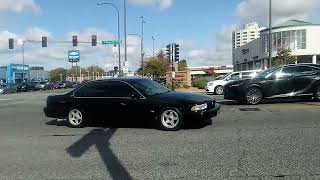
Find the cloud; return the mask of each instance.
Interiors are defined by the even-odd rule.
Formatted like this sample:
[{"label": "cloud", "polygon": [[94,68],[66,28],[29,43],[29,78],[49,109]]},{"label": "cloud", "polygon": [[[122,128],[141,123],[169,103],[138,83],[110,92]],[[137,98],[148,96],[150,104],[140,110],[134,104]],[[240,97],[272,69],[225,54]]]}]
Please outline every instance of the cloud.
[{"label": "cloud", "polygon": [[138,6],[145,7],[145,6],[149,6],[157,8],[161,10],[165,10],[171,7],[173,3],[173,0],[130,0],[131,2],[132,3]]},{"label": "cloud", "polygon": [[[8,50],[8,38],[12,37],[16,39],[20,38],[25,39],[40,41],[42,36],[48,36],[48,47],[44,48],[41,47],[41,43],[26,43],[25,48],[25,63],[32,65],[43,66],[47,69],[51,69],[59,67],[65,67],[67,60],[67,53],[69,50],[78,49],[81,53],[81,60],[79,65],[82,66],[98,65],[107,69],[105,70],[111,70],[115,64],[115,60],[113,52],[113,46],[105,46],[100,43],[103,40],[107,40],[114,39],[114,35],[101,29],[95,28],[89,28],[83,31],[66,33],[66,36],[57,38],[50,32],[44,29],[37,27],[27,29],[23,34],[18,34],[7,31],[0,32],[0,53],[1,65],[5,65],[9,63],[22,63],[21,48],[16,42],[15,46],[15,50]],[[128,60],[130,65],[130,69],[134,70],[138,68],[140,60],[140,41],[132,37],[128,39]],[[79,43],[78,47],[73,47],[71,41],[72,35],[78,35],[78,42],[88,42],[86,43]],[[91,46],[91,35],[97,35],[98,39],[98,46],[94,47]],[[121,52],[122,56],[122,62],[124,59],[124,48],[122,44]],[[70,43],[52,43],[55,42],[69,42]],[[116,64],[118,64],[117,60]]]},{"label": "cloud", "polygon": [[33,1],[35,0],[1,0],[0,3],[0,11],[7,11],[22,12],[27,11],[36,13],[40,12],[40,7]]},{"label": "cloud", "polygon": [[[290,19],[309,20],[315,11],[320,9],[320,0],[282,0],[280,1],[274,1],[272,8],[273,14],[274,24],[276,24]],[[243,0],[237,7],[235,11],[235,15],[243,22],[247,22],[251,20],[256,20],[265,24],[269,23],[268,22],[269,8],[269,1],[263,0]]]}]

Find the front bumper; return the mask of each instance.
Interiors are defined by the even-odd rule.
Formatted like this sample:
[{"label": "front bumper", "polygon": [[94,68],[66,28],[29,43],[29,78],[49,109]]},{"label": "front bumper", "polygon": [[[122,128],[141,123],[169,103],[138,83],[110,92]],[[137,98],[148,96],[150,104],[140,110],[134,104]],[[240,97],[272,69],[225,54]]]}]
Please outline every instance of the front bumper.
[{"label": "front bumper", "polygon": [[47,107],[43,108],[43,111],[46,117],[53,118],[62,119],[66,118],[66,116],[65,112],[61,111],[58,110],[53,108],[52,108]]},{"label": "front bumper", "polygon": [[233,100],[238,100],[243,98],[244,96],[243,90],[239,87],[224,87],[224,99]]},{"label": "front bumper", "polygon": [[189,112],[185,114],[185,118],[188,119],[194,119],[207,120],[212,118],[216,116],[220,113],[221,105],[217,103],[215,103],[214,108],[210,109],[208,109],[196,112]]}]

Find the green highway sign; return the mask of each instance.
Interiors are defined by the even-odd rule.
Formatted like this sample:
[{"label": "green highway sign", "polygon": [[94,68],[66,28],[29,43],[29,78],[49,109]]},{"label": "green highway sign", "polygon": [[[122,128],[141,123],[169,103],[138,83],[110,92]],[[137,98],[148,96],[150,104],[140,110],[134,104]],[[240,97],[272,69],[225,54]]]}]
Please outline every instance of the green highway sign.
[{"label": "green highway sign", "polygon": [[106,40],[102,41],[102,44],[105,45],[116,45],[121,43],[121,41],[117,40]]}]

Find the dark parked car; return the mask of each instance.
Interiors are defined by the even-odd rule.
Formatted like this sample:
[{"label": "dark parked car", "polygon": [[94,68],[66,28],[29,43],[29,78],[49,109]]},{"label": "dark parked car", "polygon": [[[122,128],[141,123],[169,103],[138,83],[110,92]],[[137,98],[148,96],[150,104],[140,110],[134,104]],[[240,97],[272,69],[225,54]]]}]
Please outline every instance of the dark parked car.
[{"label": "dark parked car", "polygon": [[17,88],[17,91],[20,92],[34,91],[35,89],[35,87],[36,83],[32,82],[22,82],[24,83],[20,83]]},{"label": "dark parked car", "polygon": [[162,130],[179,130],[184,124],[184,119],[201,120],[207,120],[217,115],[220,109],[220,105],[216,103],[215,99],[206,95],[187,93],[180,93],[172,91],[161,85],[151,80],[143,79],[111,79],[87,82],[80,87],[64,95],[49,96],[47,99],[47,106],[44,110],[45,115],[48,117],[63,119],[67,118],[67,122],[68,126],[77,128],[85,126],[92,117],[102,117],[109,120],[117,120],[127,116],[133,121],[139,121],[144,117],[152,117]]},{"label": "dark parked car", "polygon": [[8,94],[15,93],[19,90],[17,90],[18,84],[0,84],[0,94]]},{"label": "dark parked car", "polygon": [[228,84],[224,86],[224,99],[235,100],[242,102],[245,102],[252,105],[260,103],[263,99],[268,98],[276,98],[299,97],[307,98],[311,99],[313,97],[315,101],[320,101],[320,65],[312,64],[299,64],[295,65],[288,65],[281,67],[276,67],[268,69],[259,74],[256,78],[252,79],[248,79],[235,81]]}]

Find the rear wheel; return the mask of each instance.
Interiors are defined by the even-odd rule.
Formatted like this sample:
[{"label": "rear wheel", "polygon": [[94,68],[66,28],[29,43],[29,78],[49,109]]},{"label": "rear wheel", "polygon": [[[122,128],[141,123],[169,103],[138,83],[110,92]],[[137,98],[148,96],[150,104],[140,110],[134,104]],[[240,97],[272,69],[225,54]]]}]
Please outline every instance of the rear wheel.
[{"label": "rear wheel", "polygon": [[318,85],[315,90],[314,95],[314,99],[316,102],[320,102],[320,85]]},{"label": "rear wheel", "polygon": [[73,128],[81,128],[85,126],[86,125],[86,121],[84,113],[84,111],[78,108],[73,108],[75,109],[71,109],[68,114],[67,121],[67,126]]},{"label": "rear wheel", "polygon": [[251,104],[249,105],[254,105],[258,104],[262,101],[263,97],[262,91],[258,88],[252,87],[254,88],[249,88],[249,89],[246,94],[245,99],[246,99],[246,103]]},{"label": "rear wheel", "polygon": [[215,89],[215,94],[219,95],[223,95],[224,91],[223,93],[224,89],[223,91],[223,86],[217,86]]},{"label": "rear wheel", "polygon": [[164,108],[160,113],[158,119],[159,126],[162,130],[169,131],[175,131],[179,130],[183,127],[184,121],[183,123],[183,118],[180,111],[178,109],[174,108]]}]

